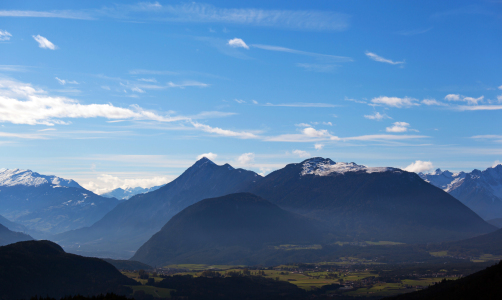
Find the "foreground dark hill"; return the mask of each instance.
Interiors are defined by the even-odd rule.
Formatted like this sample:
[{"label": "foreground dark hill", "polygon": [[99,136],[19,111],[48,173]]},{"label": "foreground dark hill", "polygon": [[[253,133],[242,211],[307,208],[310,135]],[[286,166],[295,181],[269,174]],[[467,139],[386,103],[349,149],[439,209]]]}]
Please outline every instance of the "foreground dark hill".
[{"label": "foreground dark hill", "polygon": [[83,188],[73,180],[68,180],[54,176],[48,176],[39,174],[30,170],[8,169],[0,169],[0,214],[12,221],[27,227],[32,233],[39,231],[48,234],[54,234],[91,225],[100,219],[118,204],[118,200],[114,198],[105,198]]},{"label": "foreground dark hill", "polygon": [[491,300],[495,300],[502,299],[502,261],[496,265],[490,267],[486,269],[457,280],[445,281],[421,291],[405,294],[395,297],[384,299],[403,300],[468,300],[476,299]]},{"label": "foreground dark hill", "polygon": [[176,214],[188,206],[206,198],[221,196],[239,191],[245,187],[262,178],[254,172],[241,169],[235,169],[227,164],[220,166],[203,157],[176,179],[155,191],[144,194],[137,195],[119,205],[91,227],[65,233],[55,237],[55,240],[70,252],[88,255],[117,258],[130,258],[136,250],[164,225]]},{"label": "foreground dark hill", "polygon": [[9,244],[18,242],[23,241],[33,240],[34,239],[30,236],[26,234],[19,232],[15,232],[10,230],[6,227],[0,224],[0,246],[8,245]]},{"label": "foreground dark hill", "polygon": [[469,173],[462,172],[458,173],[454,173],[447,171],[442,171],[438,168],[435,172],[428,174],[419,174],[423,179],[444,190],[459,200],[486,220],[498,218],[502,218],[502,163],[482,171],[476,169]]},{"label": "foreground dark hill", "polygon": [[369,168],[351,163],[335,163],[329,159],[313,158],[298,164],[291,164],[270,174],[247,190],[285,209],[321,220],[337,230],[357,238],[395,241],[409,243],[421,243],[463,239],[494,231],[495,227],[487,223],[472,211],[453,197],[442,190],[424,181],[416,174],[393,168]]},{"label": "foreground dark hill", "polygon": [[137,252],[132,259],[152,265],[163,266],[171,264],[190,263],[219,264],[242,264],[251,265],[263,263],[256,255],[262,251],[270,251],[276,246],[287,244],[300,245],[309,245],[321,242],[325,231],[318,222],[300,216],[286,211],[271,203],[250,193],[237,193],[217,198],[206,199],[188,207],[175,216],[157,233],[150,238]]},{"label": "foreground dark hill", "polygon": [[0,299],[26,299],[36,295],[48,296],[58,298],[67,295],[96,295],[111,292],[122,294],[128,294],[132,292],[130,288],[123,286],[138,284],[133,280],[123,275],[112,265],[100,259],[84,257],[65,253],[61,247],[54,243],[47,241],[27,241],[0,247],[0,281],[2,285],[0,289]]}]

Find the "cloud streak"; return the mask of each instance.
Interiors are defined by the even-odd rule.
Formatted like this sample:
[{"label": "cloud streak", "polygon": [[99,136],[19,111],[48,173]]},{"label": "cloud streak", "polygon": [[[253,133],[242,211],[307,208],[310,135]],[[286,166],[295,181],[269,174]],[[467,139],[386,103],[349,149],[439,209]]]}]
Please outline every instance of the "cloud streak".
[{"label": "cloud streak", "polygon": [[251,47],[252,47],[264,50],[272,51],[283,52],[302,55],[309,56],[330,61],[335,62],[351,62],[354,60],[353,59],[349,57],[332,55],[322,54],[304,51],[287,48],[285,47],[268,45],[256,44],[252,44]]},{"label": "cloud streak", "polygon": [[403,64],[405,63],[404,59],[403,61],[395,61],[388,59],[382,57],[374,53],[370,52],[366,51],[368,52],[365,52],[366,56],[367,56],[371,59],[378,62],[389,63],[387,64],[398,65]]}]

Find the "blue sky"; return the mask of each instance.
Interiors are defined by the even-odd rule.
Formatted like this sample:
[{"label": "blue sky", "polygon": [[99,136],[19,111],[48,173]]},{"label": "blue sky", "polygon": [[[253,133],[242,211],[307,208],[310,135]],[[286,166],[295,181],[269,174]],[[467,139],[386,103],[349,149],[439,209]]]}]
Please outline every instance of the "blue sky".
[{"label": "blue sky", "polygon": [[0,152],[3,168],[23,168],[76,180],[84,186],[99,193],[120,186],[150,186],[172,180],[204,153],[219,164],[226,163],[266,174],[287,164],[315,156],[373,166],[393,166],[415,171],[426,171],[437,167],[456,171],[488,168],[502,159],[502,3],[498,1],[218,1],[205,2],[14,1],[0,5]]}]

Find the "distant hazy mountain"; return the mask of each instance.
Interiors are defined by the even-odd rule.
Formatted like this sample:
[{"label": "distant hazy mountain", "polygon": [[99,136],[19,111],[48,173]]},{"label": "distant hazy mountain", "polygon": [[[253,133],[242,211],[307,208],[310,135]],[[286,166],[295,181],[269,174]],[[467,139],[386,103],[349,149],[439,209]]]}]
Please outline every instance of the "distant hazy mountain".
[{"label": "distant hazy mountain", "polygon": [[15,232],[10,230],[6,227],[1,224],[0,225],[0,246],[8,245],[9,244],[18,242],[23,241],[33,240],[34,239],[30,236],[26,234],[19,232]]},{"label": "distant hazy mountain", "polygon": [[298,164],[291,164],[270,174],[247,190],[285,209],[321,220],[341,233],[360,238],[396,241],[408,243],[421,243],[463,239],[492,231],[496,228],[487,223],[456,199],[445,192],[427,183],[416,174],[393,168],[370,168],[352,163],[336,163],[329,159],[313,158]]},{"label": "distant hazy mountain", "polygon": [[16,170],[0,169],[0,214],[12,221],[25,226],[29,229],[54,234],[90,225],[100,219],[108,212],[117,205],[118,200],[101,197],[83,188],[73,180],[68,180],[53,176],[42,175],[29,170]]},{"label": "distant hazy mountain", "polygon": [[498,165],[487,169],[483,171],[475,170],[469,173],[459,172],[461,173],[452,173],[448,171],[442,171],[438,168],[435,172],[428,174],[419,173],[419,176],[428,182],[444,190],[459,200],[486,220],[498,218],[502,218],[502,165]]},{"label": "distant hazy mountain", "polygon": [[264,264],[266,260],[256,260],[255,254],[260,251],[270,251],[273,246],[286,245],[307,245],[318,244],[322,242],[325,231],[320,223],[284,210],[273,204],[259,197],[249,193],[236,193],[217,198],[205,199],[186,208],[175,216],[157,233],[150,238],[137,252],[132,259],[140,261],[151,265],[164,266],[171,264],[195,263],[214,264],[244,264],[249,265]]},{"label": "distant hazy mountain", "polygon": [[498,219],[493,219],[487,220],[487,222],[499,228],[502,228],[502,218],[496,218]]},{"label": "distant hazy mountain", "polygon": [[189,168],[175,180],[152,192],[137,195],[120,204],[100,220],[90,227],[68,232],[56,236],[55,240],[70,252],[104,257],[121,258],[130,258],[139,247],[158,231],[176,214],[185,208],[205,198],[221,196],[239,191],[256,181],[263,178],[254,172],[241,169],[235,169],[228,164],[219,166],[206,158],[202,158]]},{"label": "distant hazy mountain", "polygon": [[49,296],[58,299],[63,296],[74,295],[80,295],[87,296],[105,294],[110,292],[129,295],[133,290],[124,285],[135,285],[139,283],[122,274],[110,264],[102,260],[65,253],[61,247],[54,243],[47,241],[27,241],[0,247],[0,281],[2,285],[0,289],[0,299],[29,299],[36,295],[45,297]]},{"label": "distant hazy mountain", "polygon": [[6,227],[10,230],[18,232],[27,232],[28,230],[28,228],[23,225],[13,222],[4,217],[0,215],[0,224]]},{"label": "distant hazy mountain", "polygon": [[119,188],[113,190],[107,193],[101,194],[102,197],[111,198],[116,198],[120,200],[127,200],[133,196],[149,192],[154,191],[163,186],[161,185],[162,186],[157,186],[148,188],[136,187],[130,187],[125,189]]}]

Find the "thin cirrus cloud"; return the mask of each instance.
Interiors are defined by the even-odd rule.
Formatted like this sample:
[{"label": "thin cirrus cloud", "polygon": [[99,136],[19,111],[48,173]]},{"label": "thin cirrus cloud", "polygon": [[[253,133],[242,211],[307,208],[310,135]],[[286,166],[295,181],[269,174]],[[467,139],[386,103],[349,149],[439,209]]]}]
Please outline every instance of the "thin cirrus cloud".
[{"label": "thin cirrus cloud", "polygon": [[320,59],[327,61],[334,62],[351,62],[354,60],[353,59],[349,57],[324,54],[322,54],[298,50],[293,49],[279,46],[266,45],[258,44],[253,44],[249,46],[256,48],[264,50],[272,51],[283,52],[302,55],[314,57]]},{"label": "thin cirrus cloud", "polygon": [[227,137],[234,137],[242,139],[256,139],[260,137],[251,132],[241,131],[236,131],[228,130],[216,127],[212,127],[208,125],[202,124],[191,120],[191,124],[196,128],[205,132],[214,134]]},{"label": "thin cirrus cloud", "polygon": [[407,97],[402,98],[396,97],[379,96],[381,97],[372,98],[371,103],[375,105],[384,105],[392,107],[400,108],[404,108],[409,107],[416,106],[420,105],[416,102],[419,100],[413,98]]},{"label": "thin cirrus cloud", "polygon": [[5,30],[0,30],[0,41],[9,41],[12,36],[12,34]]},{"label": "thin cirrus cloud", "polygon": [[54,50],[58,49],[57,48],[57,46],[56,46],[46,38],[40,35],[34,35],[32,36],[36,42],[38,42],[40,48]]},{"label": "thin cirrus cloud", "polygon": [[274,10],[247,8],[238,9],[230,8],[222,8],[212,5],[192,2],[178,5],[162,5],[158,2],[141,2],[133,5],[125,4],[116,4],[112,6],[95,9],[75,10],[35,11],[11,10],[0,10],[0,17],[27,17],[60,18],[90,20],[97,19],[102,17],[115,19],[150,20],[161,22],[211,23],[221,23],[265,27],[275,27],[293,30],[328,31],[345,31],[349,26],[350,16],[342,13],[314,10]]},{"label": "thin cirrus cloud", "polygon": [[6,79],[0,80],[0,100],[2,104],[0,108],[0,122],[9,122],[15,124],[23,124],[32,125],[41,124],[51,126],[57,124],[68,124],[61,119],[84,118],[91,118],[102,117],[108,119],[154,120],[161,122],[171,122],[183,120],[187,120],[187,118],[178,116],[177,117],[163,116],[150,111],[145,110],[138,106],[132,106],[129,108],[116,107],[111,104],[91,104],[87,105],[81,104],[76,100],[70,98],[49,96],[46,91],[35,88],[28,84]]},{"label": "thin cirrus cloud", "polygon": [[367,119],[380,121],[384,119],[391,119],[390,117],[385,114],[382,114],[378,112],[373,113],[375,114],[369,115],[365,115],[363,116]]},{"label": "thin cirrus cloud", "polygon": [[405,61],[392,61],[394,60],[384,58],[374,53],[368,51],[364,53],[366,54],[366,56],[375,61],[380,62],[386,63],[394,65],[401,65],[405,63]]},{"label": "thin cirrus cloud", "polygon": [[307,71],[323,73],[329,73],[334,71],[338,66],[339,65],[329,64],[322,64],[302,63],[297,63],[296,65],[306,70]]},{"label": "thin cirrus cloud", "polygon": [[276,107],[304,107],[304,108],[308,107],[317,108],[322,108],[337,107],[340,105],[336,105],[327,103],[287,103],[277,104],[267,103],[263,105],[265,106]]},{"label": "thin cirrus cloud", "polygon": [[47,18],[59,18],[70,19],[91,20],[95,19],[88,13],[83,11],[64,10],[44,11],[34,11],[12,10],[0,10],[0,17],[24,17]]},{"label": "thin cirrus cloud", "polygon": [[448,106],[448,104],[441,102],[438,101],[434,99],[424,99],[420,102],[423,104],[429,106]]},{"label": "thin cirrus cloud", "polygon": [[54,126],[55,124],[64,125],[70,124],[63,119],[95,118],[99,117],[114,121],[131,120],[164,122],[188,122],[196,129],[206,132],[222,136],[239,138],[243,139],[258,138],[255,133],[243,131],[233,131],[207,125],[192,120],[193,119],[228,116],[234,113],[208,112],[202,113],[193,117],[162,115],[152,111],[145,110],[137,105],[132,105],[128,108],[124,108],[115,106],[110,103],[106,104],[81,104],[76,100],[64,97],[56,97],[48,95],[46,91],[35,88],[29,84],[19,82],[7,79],[0,79],[0,118],[0,122],[8,122],[13,124],[40,125]]}]

